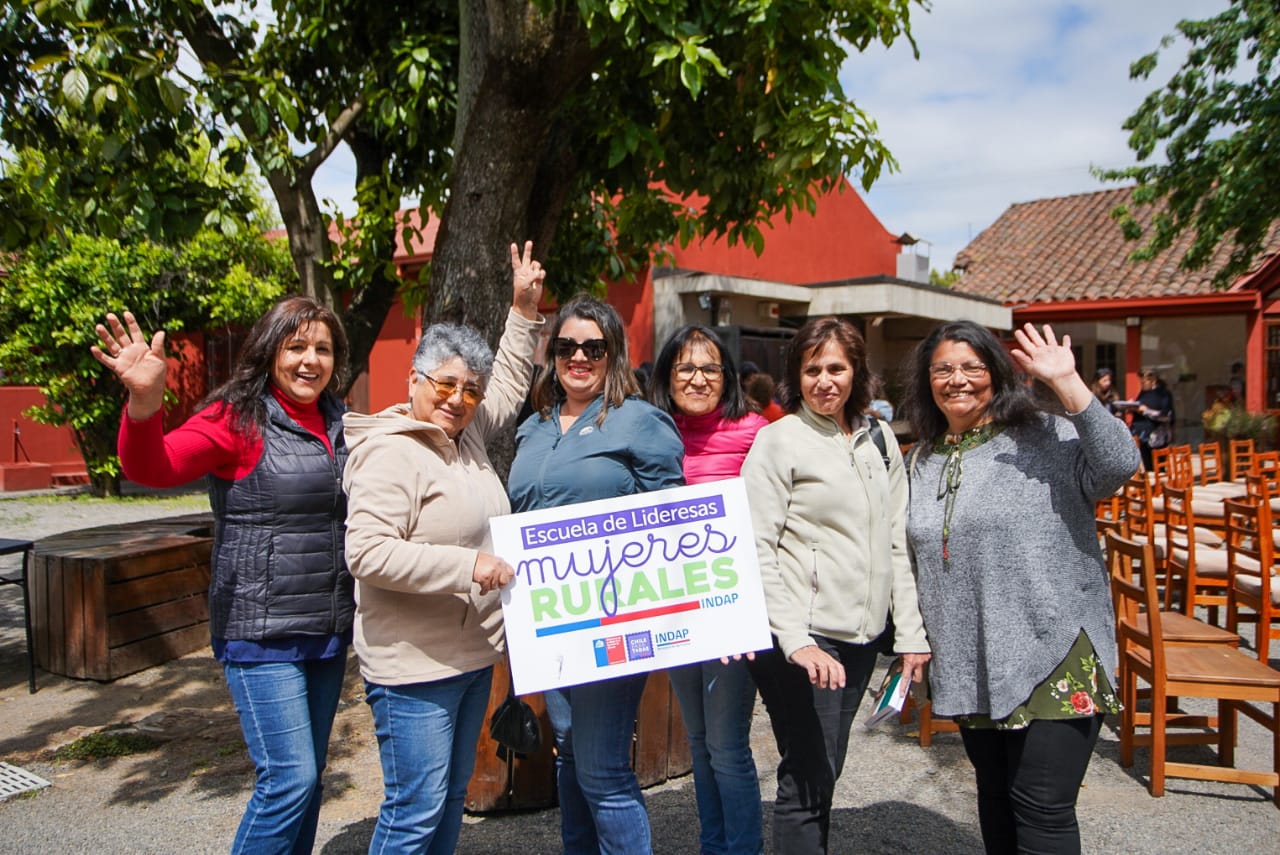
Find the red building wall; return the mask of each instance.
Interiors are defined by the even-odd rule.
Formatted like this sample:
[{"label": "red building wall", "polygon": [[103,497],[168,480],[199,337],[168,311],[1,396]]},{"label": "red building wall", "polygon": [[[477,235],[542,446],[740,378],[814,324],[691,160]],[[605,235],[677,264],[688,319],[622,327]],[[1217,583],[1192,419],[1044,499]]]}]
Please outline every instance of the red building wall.
[{"label": "red building wall", "polygon": [[895,241],[896,236],[885,229],[857,192],[845,181],[839,187],[817,199],[816,215],[798,210],[789,223],[781,213],[763,231],[765,243],[764,252],[759,256],[740,242],[731,248],[725,238],[700,242],[674,251],[676,266],[681,269],[794,284],[806,284],[873,276],[894,276],[900,247]]}]

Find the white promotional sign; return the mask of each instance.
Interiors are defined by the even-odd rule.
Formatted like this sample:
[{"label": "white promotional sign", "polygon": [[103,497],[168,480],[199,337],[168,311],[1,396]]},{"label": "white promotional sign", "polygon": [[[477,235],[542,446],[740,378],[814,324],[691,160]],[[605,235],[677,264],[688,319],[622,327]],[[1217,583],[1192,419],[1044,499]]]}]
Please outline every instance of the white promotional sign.
[{"label": "white promotional sign", "polygon": [[744,483],[740,478],[716,482],[493,518],[490,523],[495,553],[516,568],[515,580],[501,592],[505,627],[516,693],[525,694],[769,648],[771,641]]}]

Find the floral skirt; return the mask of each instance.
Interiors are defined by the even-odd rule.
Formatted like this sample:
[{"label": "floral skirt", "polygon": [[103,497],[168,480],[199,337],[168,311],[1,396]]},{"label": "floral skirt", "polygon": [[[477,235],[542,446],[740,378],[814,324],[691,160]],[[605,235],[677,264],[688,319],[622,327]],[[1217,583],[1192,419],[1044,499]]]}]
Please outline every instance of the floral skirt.
[{"label": "floral skirt", "polygon": [[1007,730],[1027,728],[1033,720],[1042,719],[1060,720],[1094,715],[1119,713],[1122,707],[1087,635],[1082,629],[1068,654],[1047,679],[1035,688],[1028,699],[1005,718],[996,721],[985,715],[957,716],[955,720],[961,727]]}]

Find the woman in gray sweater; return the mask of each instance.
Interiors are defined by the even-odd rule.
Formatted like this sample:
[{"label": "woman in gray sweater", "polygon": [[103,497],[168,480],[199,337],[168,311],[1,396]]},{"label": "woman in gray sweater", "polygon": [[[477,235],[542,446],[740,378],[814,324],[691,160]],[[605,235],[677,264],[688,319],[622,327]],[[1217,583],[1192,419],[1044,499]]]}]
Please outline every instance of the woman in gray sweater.
[{"label": "woman in gray sweater", "polygon": [[[1108,576],[1094,529],[1094,502],[1113,493],[1138,467],[1140,457],[1123,423],[1111,416],[1077,374],[1067,335],[1060,344],[1048,326],[1040,333],[1029,324],[1014,333],[1018,346],[1009,354],[989,330],[967,321],[941,325],[917,347],[911,364],[906,406],[917,436],[917,448],[907,460],[911,486],[908,538],[917,573],[921,608],[934,655],[930,678],[934,712],[956,718],[977,779],[980,824],[987,852],[1079,853],[1080,841],[1074,803],[1105,713],[1119,710],[1109,679],[1117,664]],[[1037,410],[1013,363],[1054,392],[1067,416],[1055,416]]]}]

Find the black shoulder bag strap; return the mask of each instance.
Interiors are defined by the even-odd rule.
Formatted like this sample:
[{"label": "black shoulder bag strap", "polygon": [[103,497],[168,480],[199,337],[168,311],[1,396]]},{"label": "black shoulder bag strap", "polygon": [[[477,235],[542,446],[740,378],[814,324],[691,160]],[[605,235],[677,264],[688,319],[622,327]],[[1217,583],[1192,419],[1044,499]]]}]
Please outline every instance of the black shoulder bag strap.
[{"label": "black shoulder bag strap", "polygon": [[887,443],[883,433],[879,419],[875,417],[868,417],[869,423],[869,432],[873,441],[878,449],[882,458],[883,463],[887,471],[890,467],[890,459],[887,448]]},{"label": "black shoulder bag strap", "polygon": [[[890,460],[886,440],[879,419],[873,416],[869,416],[869,433],[881,456],[887,472],[890,467]],[[894,628],[891,611],[885,629],[873,644],[881,655],[893,656]]]}]

